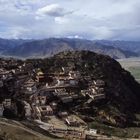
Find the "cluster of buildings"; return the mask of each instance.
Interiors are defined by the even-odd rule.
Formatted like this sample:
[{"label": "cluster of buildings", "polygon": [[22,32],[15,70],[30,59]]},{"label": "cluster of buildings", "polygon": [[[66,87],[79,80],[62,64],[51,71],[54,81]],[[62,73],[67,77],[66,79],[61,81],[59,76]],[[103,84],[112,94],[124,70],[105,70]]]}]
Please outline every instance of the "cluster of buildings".
[{"label": "cluster of buildings", "polygon": [[89,96],[92,100],[97,101],[101,99],[105,99],[106,98],[105,93],[105,82],[102,80],[97,80],[93,81],[93,82],[89,87],[88,89],[84,90],[81,91],[82,95],[84,96],[88,95],[86,96]]},{"label": "cluster of buildings", "polygon": [[[28,90],[29,99],[27,104],[27,101],[25,105],[26,106],[25,113],[27,118],[30,118],[43,120],[47,120],[49,116],[54,115],[56,115],[60,117],[60,118],[63,117],[68,116],[68,112],[64,111],[67,109],[65,107],[69,106],[72,103],[78,99],[81,98],[81,94],[78,93],[79,89],[78,81],[79,79],[79,75],[76,75],[77,72],[70,71],[67,75],[65,72],[54,74],[53,75],[48,77],[40,70],[36,73],[35,78],[36,76],[35,81],[32,80],[25,82],[24,87],[23,85],[24,89]],[[29,92],[32,92],[32,94],[29,94]]]},{"label": "cluster of buildings", "polygon": [[[8,64],[4,61],[0,67],[0,97],[2,97],[0,101],[0,116],[4,116],[4,111],[10,110],[14,112],[15,116],[21,116],[21,115],[27,119],[33,120],[38,119],[46,122],[52,116],[56,116],[63,121],[66,125],[74,127],[78,127],[82,125],[87,125],[84,121],[74,115],[71,115],[71,111],[68,110],[75,104],[84,98],[90,98],[92,102],[107,98],[105,97],[105,82],[102,80],[95,80],[85,89],[80,85],[81,75],[79,71],[72,71],[62,67],[62,71],[60,72],[50,73],[44,72],[39,68],[34,68],[31,63],[15,62],[9,62]],[[20,109],[17,105],[17,101],[20,102]]]}]

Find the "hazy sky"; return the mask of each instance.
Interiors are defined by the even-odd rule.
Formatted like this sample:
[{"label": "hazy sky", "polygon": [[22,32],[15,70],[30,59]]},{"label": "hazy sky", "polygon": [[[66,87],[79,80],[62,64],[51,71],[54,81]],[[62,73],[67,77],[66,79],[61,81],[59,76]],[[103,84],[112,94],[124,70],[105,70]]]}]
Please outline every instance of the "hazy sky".
[{"label": "hazy sky", "polygon": [[0,0],[0,38],[37,38],[60,37],[68,37],[94,39],[99,39],[122,40],[140,40],[140,0]]}]

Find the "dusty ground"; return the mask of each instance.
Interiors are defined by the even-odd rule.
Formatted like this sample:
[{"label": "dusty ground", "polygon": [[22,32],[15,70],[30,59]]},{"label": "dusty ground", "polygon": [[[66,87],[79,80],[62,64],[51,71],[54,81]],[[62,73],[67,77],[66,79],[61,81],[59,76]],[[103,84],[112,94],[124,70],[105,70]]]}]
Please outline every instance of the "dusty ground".
[{"label": "dusty ground", "polygon": [[54,140],[56,139],[45,136],[44,135],[26,127],[20,123],[16,121],[8,120],[0,118],[0,138],[2,138],[12,140]]}]

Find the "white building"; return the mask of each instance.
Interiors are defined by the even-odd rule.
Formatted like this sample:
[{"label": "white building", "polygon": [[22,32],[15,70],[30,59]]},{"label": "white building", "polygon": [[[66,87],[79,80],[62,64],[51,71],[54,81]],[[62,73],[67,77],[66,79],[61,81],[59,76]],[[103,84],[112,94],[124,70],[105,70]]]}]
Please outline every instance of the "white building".
[{"label": "white building", "polygon": [[24,100],[24,105],[25,113],[25,117],[30,118],[31,116],[31,108],[30,104],[25,101]]},{"label": "white building", "polygon": [[97,130],[95,129],[90,129],[89,132],[91,134],[95,134],[96,135],[97,134]]}]

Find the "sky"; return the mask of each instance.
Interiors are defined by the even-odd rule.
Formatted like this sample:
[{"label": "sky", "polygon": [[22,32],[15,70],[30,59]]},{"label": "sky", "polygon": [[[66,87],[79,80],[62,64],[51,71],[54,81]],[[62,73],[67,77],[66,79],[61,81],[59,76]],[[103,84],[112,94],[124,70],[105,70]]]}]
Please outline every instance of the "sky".
[{"label": "sky", "polygon": [[27,39],[41,39],[45,38],[54,37],[81,38],[95,40],[99,40],[103,39],[108,40],[127,40],[140,41],[140,0],[0,0],[0,38]]}]

